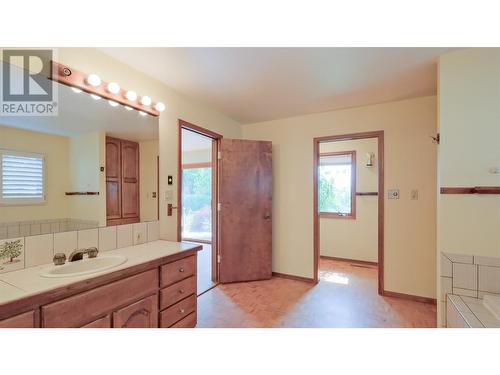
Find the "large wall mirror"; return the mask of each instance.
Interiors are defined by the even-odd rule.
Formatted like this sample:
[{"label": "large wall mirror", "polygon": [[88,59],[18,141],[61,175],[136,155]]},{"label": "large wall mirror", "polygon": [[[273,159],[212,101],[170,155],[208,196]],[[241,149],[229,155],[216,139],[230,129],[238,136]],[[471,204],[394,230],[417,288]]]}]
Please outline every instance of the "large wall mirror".
[{"label": "large wall mirror", "polygon": [[82,92],[78,93],[68,86],[56,84],[58,89],[58,115],[40,117],[32,116],[0,117],[0,239],[85,229],[97,227],[158,220],[158,175],[159,165],[158,118],[119,105],[112,107],[108,101]]}]

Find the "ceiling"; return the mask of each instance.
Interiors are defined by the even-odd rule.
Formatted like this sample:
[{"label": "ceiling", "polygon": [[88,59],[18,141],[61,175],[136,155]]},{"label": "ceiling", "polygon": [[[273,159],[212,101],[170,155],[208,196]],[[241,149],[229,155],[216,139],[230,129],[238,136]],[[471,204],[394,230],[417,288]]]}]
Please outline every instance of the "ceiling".
[{"label": "ceiling", "polygon": [[69,87],[58,84],[57,95],[58,115],[37,117],[33,116],[20,116],[12,117],[2,116],[1,124],[18,128],[63,136],[74,136],[85,133],[101,130],[105,131],[107,135],[135,141],[156,140],[159,136],[158,121],[157,117],[139,115],[138,111],[127,111],[123,106],[111,107],[105,99],[95,100],[85,93],[74,93]]},{"label": "ceiling", "polygon": [[245,124],[305,114],[436,94],[437,86],[437,59],[440,54],[453,50],[450,48],[101,48],[105,53],[161,81],[178,91],[210,106],[239,122]]}]

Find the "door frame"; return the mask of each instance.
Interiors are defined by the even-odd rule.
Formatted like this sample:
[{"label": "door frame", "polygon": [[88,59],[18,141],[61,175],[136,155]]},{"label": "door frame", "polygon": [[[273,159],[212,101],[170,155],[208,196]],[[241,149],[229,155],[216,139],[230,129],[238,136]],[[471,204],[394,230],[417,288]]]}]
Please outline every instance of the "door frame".
[{"label": "door frame", "polygon": [[218,155],[220,140],[223,136],[207,129],[178,118],[178,158],[177,189],[177,241],[181,243],[182,237],[182,128],[194,132],[212,139],[212,227],[212,240],[211,244],[212,256],[212,280],[215,284],[219,282],[218,251],[219,226],[217,211],[217,206],[219,198],[218,189]]},{"label": "door frame", "polygon": [[313,274],[315,283],[319,283],[319,267],[320,251],[319,247],[320,235],[318,204],[318,183],[319,149],[320,143],[335,141],[342,141],[377,138],[378,142],[378,242],[378,295],[384,295],[384,198],[385,194],[384,185],[384,131],[372,131],[366,132],[326,136],[318,137],[313,139],[313,235],[314,239],[313,248]]}]

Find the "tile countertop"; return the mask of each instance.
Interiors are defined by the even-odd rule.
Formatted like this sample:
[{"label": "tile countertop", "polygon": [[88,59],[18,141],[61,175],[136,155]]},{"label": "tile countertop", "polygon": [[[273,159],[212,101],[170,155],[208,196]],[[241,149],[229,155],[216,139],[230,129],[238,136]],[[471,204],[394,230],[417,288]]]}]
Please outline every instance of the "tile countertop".
[{"label": "tile countertop", "polygon": [[460,313],[470,328],[500,328],[500,320],[497,320],[493,315],[483,304],[483,300],[471,297],[448,294],[448,300],[452,302]]},{"label": "tile countertop", "polygon": [[80,276],[56,278],[48,278],[40,276],[40,272],[56,267],[52,264],[49,264],[33,267],[11,272],[0,274],[0,305],[5,304],[26,297],[69,285],[78,282],[131,267],[137,265],[200,247],[197,244],[159,240],[151,242],[108,251],[99,253],[99,256],[116,255],[121,255],[127,258],[126,262],[116,267],[99,272]]}]

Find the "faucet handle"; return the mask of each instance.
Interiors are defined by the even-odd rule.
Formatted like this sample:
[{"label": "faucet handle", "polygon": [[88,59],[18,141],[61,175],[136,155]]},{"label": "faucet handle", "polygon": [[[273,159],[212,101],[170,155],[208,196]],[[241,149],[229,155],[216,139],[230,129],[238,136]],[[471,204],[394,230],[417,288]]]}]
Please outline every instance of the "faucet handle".
[{"label": "faucet handle", "polygon": [[85,252],[88,256],[88,258],[93,258],[97,257],[99,251],[98,250],[96,247],[90,247],[85,250]]},{"label": "faucet handle", "polygon": [[66,259],[66,255],[63,253],[56,253],[53,258],[53,261],[54,265],[61,265],[65,264]]}]

